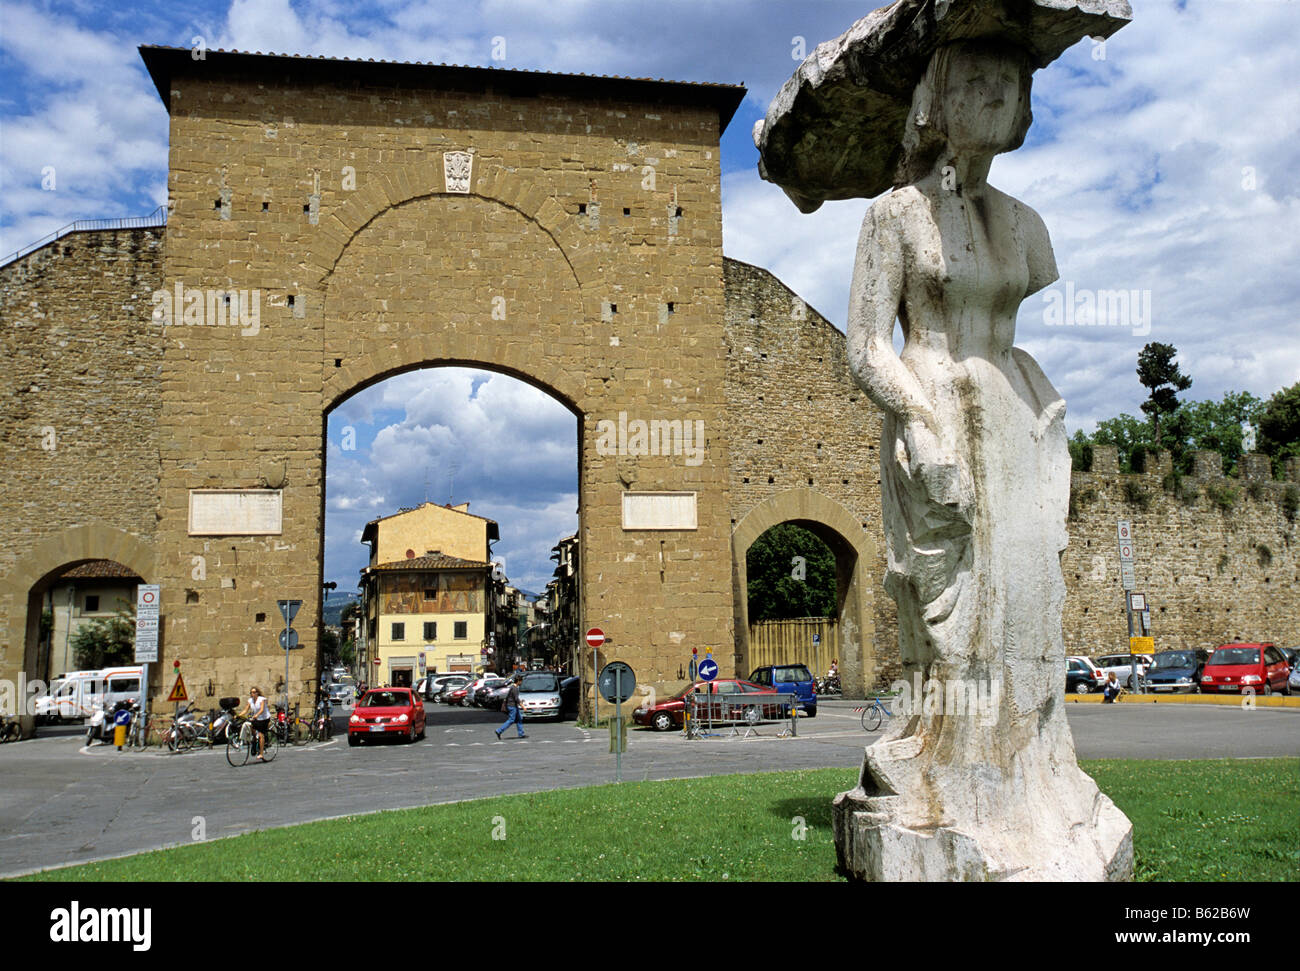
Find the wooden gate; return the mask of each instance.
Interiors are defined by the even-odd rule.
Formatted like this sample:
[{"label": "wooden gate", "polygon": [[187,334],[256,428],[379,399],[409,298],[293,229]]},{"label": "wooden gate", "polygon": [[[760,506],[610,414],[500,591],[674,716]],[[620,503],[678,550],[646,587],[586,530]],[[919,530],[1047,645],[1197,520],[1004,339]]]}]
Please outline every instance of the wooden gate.
[{"label": "wooden gate", "polygon": [[805,663],[815,678],[824,677],[832,660],[840,658],[838,623],[834,618],[812,617],[760,621],[750,625],[748,667],[738,676],[745,677],[757,667],[772,664]]}]

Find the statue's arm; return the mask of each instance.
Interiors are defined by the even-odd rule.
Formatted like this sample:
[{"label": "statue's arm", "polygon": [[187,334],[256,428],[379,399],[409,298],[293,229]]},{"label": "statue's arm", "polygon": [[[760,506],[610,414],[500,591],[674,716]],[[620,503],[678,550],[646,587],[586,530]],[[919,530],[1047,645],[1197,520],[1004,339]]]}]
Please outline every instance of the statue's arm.
[{"label": "statue's arm", "polygon": [[900,308],[904,277],[904,258],[902,234],[903,215],[896,196],[892,195],[877,201],[865,216],[858,244],[851,287],[847,329],[847,347],[851,372],[858,384],[875,404],[908,424],[920,423],[938,435],[937,422],[924,390],[914,375],[900,359],[893,349],[893,329]]}]

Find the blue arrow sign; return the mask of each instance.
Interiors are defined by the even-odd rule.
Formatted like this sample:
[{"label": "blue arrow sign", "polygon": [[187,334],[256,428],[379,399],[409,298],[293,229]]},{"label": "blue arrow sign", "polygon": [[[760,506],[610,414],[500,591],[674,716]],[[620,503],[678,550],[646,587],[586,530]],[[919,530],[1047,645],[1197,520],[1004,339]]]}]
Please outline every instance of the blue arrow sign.
[{"label": "blue arrow sign", "polygon": [[711,682],[718,676],[718,664],[710,657],[708,657],[699,663],[698,672],[700,678],[705,681]]}]

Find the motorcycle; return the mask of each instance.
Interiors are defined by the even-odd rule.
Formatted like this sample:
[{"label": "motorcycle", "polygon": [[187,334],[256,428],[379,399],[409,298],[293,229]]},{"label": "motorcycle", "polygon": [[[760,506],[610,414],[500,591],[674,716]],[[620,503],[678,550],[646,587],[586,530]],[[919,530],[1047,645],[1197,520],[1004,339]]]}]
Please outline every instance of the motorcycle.
[{"label": "motorcycle", "polygon": [[127,701],[119,701],[110,710],[106,710],[101,703],[96,703],[87,724],[86,739],[86,745],[89,746],[97,740],[105,744],[111,743],[117,712],[125,710],[130,712],[132,705]]},{"label": "motorcycle", "polygon": [[816,690],[818,695],[841,694],[842,690],[839,676],[836,674],[820,679],[817,683]]}]

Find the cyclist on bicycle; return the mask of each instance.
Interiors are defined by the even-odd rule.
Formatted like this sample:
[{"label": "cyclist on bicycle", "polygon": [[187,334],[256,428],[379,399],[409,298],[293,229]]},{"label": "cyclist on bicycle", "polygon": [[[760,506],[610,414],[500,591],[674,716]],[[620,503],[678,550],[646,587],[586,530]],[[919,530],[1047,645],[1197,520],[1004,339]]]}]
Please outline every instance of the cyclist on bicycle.
[{"label": "cyclist on bicycle", "polygon": [[264,761],[263,755],[267,741],[269,730],[270,718],[269,705],[267,699],[255,685],[250,690],[250,696],[246,705],[236,713],[240,716],[246,716],[251,722],[258,736],[257,741],[257,759]]}]

